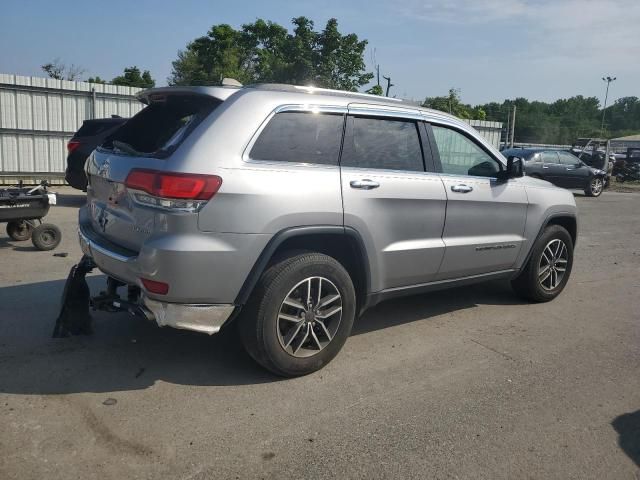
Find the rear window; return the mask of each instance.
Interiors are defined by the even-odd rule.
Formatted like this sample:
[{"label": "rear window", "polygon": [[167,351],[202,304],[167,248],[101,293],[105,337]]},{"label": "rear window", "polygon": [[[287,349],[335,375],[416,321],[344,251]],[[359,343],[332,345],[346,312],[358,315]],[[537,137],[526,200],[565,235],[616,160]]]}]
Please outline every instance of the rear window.
[{"label": "rear window", "polygon": [[126,154],[158,157],[162,158],[172,153],[203,119],[211,113],[221,102],[213,97],[197,95],[171,95],[161,97],[133,117],[106,140],[102,147],[108,149],[119,150]]},{"label": "rear window", "polygon": [[338,114],[312,113],[302,112],[283,112],[275,115],[260,134],[250,153],[250,158],[256,160],[333,165],[337,165],[342,137],[344,117]]}]

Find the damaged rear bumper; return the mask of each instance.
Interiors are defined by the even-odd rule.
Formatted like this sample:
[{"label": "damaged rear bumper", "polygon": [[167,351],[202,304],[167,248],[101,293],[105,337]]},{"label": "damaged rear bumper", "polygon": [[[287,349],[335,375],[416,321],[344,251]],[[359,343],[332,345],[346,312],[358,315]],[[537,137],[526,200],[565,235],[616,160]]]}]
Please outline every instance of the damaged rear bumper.
[{"label": "damaged rear bumper", "polygon": [[[143,293],[136,301],[124,300],[115,294],[94,299],[93,304],[95,309],[110,311],[124,311],[137,316],[154,321],[159,325],[211,334],[217,333],[232,315],[237,307],[232,304],[192,304],[165,302],[150,298]],[[126,284],[140,286],[131,274],[135,269],[136,257],[111,250],[93,240],[80,227],[78,231],[80,245],[84,254],[90,257],[98,268],[108,275]]]},{"label": "damaged rear bumper", "polygon": [[213,304],[214,305],[165,303],[143,297],[142,302],[145,307],[151,312],[156,322],[159,326],[169,326],[174,328],[190,330],[210,334],[217,333],[233,313],[235,309],[235,305]]}]

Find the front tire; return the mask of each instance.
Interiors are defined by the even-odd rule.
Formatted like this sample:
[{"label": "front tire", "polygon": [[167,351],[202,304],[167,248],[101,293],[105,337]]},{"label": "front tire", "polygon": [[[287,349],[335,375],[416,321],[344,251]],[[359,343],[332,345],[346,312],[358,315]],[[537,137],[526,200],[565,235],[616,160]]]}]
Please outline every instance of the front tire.
[{"label": "front tire", "polygon": [[586,195],[592,197],[596,197],[600,196],[604,188],[604,181],[602,177],[593,177],[589,182],[584,191]]},{"label": "front tire", "polygon": [[517,278],[512,281],[512,287],[519,296],[534,302],[549,302],[559,295],[566,285],[571,273],[573,261],[573,241],[567,230],[558,225],[552,225],[547,227],[535,243],[530,257],[524,269]]},{"label": "front tire", "polygon": [[60,230],[56,225],[44,223],[38,226],[33,230],[32,237],[32,243],[38,250],[47,251],[55,249],[60,243],[62,235]]},{"label": "front tire", "polygon": [[321,369],[337,355],[349,336],[355,319],[356,305],[355,289],[348,273],[338,261],[331,257],[318,253],[303,253],[286,258],[270,267],[262,276],[241,316],[239,327],[242,341],[247,352],[256,362],[277,375],[288,377],[305,375]]}]

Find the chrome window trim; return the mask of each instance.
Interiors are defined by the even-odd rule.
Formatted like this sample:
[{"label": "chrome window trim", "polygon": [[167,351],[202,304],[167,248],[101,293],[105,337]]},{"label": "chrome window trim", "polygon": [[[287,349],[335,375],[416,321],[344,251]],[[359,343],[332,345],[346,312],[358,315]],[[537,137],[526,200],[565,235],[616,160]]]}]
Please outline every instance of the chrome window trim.
[{"label": "chrome window trim", "polygon": [[270,160],[263,160],[251,158],[250,153],[257,140],[262,132],[276,114],[284,112],[317,113],[339,114],[344,115],[348,112],[346,106],[305,103],[306,104],[284,104],[277,107],[269,113],[251,137],[244,149],[242,155],[242,162],[254,165],[277,165],[281,167],[284,165],[302,167],[329,169],[339,168],[339,164],[333,165],[297,162],[293,162]]},{"label": "chrome window trim", "polygon": [[389,118],[395,118],[403,120],[424,121],[424,114],[416,109],[404,108],[400,108],[393,106],[376,105],[359,103],[350,103],[348,106],[348,114],[354,116],[382,117]]}]

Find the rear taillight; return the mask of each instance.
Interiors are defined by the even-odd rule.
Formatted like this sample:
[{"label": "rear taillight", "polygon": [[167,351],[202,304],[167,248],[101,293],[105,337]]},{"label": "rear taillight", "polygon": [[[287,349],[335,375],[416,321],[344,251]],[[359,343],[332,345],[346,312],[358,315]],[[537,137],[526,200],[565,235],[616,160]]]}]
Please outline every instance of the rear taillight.
[{"label": "rear taillight", "polygon": [[138,202],[146,205],[169,209],[177,209],[191,211],[196,211],[216,194],[222,184],[222,178],[215,175],[193,174],[167,172],[143,169],[132,169],[124,182],[128,189],[144,192],[149,195],[137,193],[133,194]]},{"label": "rear taillight", "polygon": [[165,295],[169,292],[169,285],[166,283],[152,280],[143,278],[140,279],[144,287],[148,292],[156,294]]},{"label": "rear taillight", "polygon": [[67,145],[67,149],[69,154],[76,150],[81,144],[79,141],[75,140],[70,140]]}]

